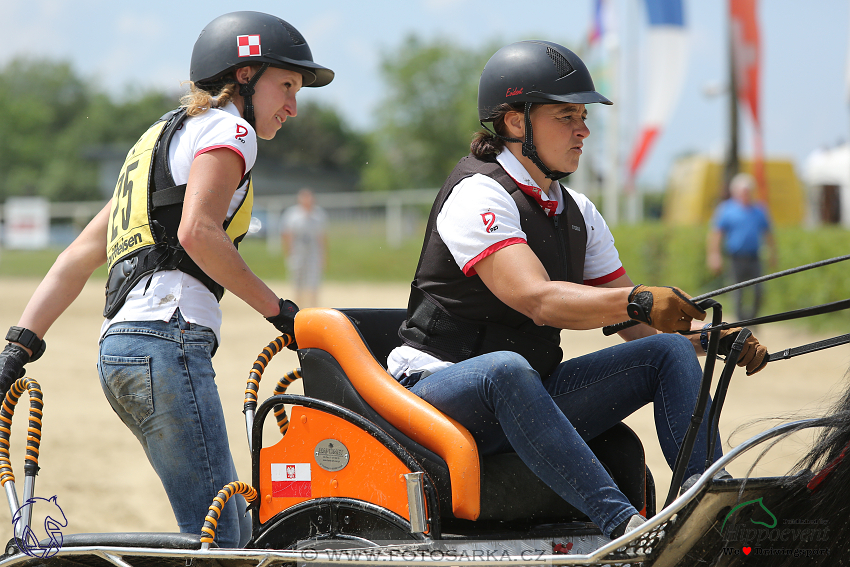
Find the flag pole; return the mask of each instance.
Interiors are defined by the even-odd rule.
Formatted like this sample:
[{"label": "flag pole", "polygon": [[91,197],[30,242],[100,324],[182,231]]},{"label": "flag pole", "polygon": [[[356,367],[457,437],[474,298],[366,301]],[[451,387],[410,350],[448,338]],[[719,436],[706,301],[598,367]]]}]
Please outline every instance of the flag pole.
[{"label": "flag pole", "polygon": [[606,146],[607,164],[604,185],[604,216],[608,225],[613,227],[619,224],[620,165],[619,152],[619,59],[620,54],[619,35],[616,30],[611,30],[606,35],[605,39],[608,62],[607,69],[609,76],[609,85],[611,100],[615,101],[614,105],[607,110]]},{"label": "flag pole", "polygon": [[738,173],[740,168],[739,157],[739,139],[737,77],[735,57],[735,43],[732,10],[732,3],[736,0],[727,0],[728,59],[728,79],[729,83],[728,94],[728,127],[727,152],[721,194],[722,199],[728,198],[731,179]]}]

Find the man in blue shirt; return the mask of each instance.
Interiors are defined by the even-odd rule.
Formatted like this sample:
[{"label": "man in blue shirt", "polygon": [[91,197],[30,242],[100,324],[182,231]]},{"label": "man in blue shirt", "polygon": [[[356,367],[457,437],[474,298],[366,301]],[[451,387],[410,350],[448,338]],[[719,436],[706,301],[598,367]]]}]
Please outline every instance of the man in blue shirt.
[{"label": "man in blue shirt", "polygon": [[[763,241],[767,244],[769,251],[769,261],[772,267],[776,265],[776,246],[771,229],[770,219],[764,206],[760,203],[753,202],[753,192],[756,185],[753,176],[747,173],[738,173],[730,183],[730,198],[719,204],[712,219],[707,244],[707,264],[710,271],[715,274],[720,274],[723,266],[721,242],[725,253],[729,258],[729,269],[731,277],[736,283],[752,279],[762,275],[761,263],[759,254]],[[745,305],[743,289],[736,291],[736,310],[739,320],[747,320],[757,316],[761,300],[761,286],[757,285],[753,287],[752,301]]]}]

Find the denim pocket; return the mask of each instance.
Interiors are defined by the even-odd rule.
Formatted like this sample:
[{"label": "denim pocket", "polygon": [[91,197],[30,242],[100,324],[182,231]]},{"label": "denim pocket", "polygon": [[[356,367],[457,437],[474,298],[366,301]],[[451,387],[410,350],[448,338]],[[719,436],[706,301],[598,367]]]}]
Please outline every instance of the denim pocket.
[{"label": "denim pocket", "polygon": [[150,357],[121,357],[105,355],[101,355],[100,359],[102,380],[115,402],[136,421],[136,425],[140,425],[154,412],[151,383]]}]

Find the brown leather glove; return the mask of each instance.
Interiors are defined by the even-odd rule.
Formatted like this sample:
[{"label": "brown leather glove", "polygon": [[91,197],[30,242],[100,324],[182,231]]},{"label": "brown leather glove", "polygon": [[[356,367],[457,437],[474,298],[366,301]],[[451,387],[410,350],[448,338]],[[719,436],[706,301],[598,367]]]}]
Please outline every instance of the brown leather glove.
[{"label": "brown leather glove", "polygon": [[699,308],[686,293],[674,287],[651,287],[638,284],[634,287],[628,298],[629,302],[627,309],[628,314],[631,318],[647,324],[660,331],[666,333],[690,330],[692,319],[703,320],[706,315],[705,311]]},{"label": "brown leather glove", "polygon": [[[768,352],[765,346],[761,345],[758,340],[754,335],[750,335],[745,341],[737,362],[737,366],[742,367],[746,367],[746,374],[750,376],[758,372],[764,368],[768,361]],[[732,346],[739,333],[742,329],[739,327],[726,329],[720,331],[721,335],[718,347],[718,354],[725,356],[730,354]]]}]

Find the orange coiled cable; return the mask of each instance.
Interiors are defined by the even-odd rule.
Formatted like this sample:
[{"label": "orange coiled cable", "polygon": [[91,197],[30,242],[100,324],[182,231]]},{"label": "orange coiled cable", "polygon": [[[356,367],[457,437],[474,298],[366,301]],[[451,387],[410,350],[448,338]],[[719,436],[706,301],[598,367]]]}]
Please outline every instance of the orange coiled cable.
[{"label": "orange coiled cable", "polygon": [[[274,390],[274,395],[280,395],[285,394],[289,386],[296,380],[301,378],[301,368],[296,368],[285,375],[279,380]],[[289,423],[288,417],[285,408],[283,404],[276,404],[273,409],[281,435],[284,435],[288,429]]]},{"label": "orange coiled cable", "polygon": [[218,521],[224,506],[231,497],[236,494],[242,494],[249,503],[255,501],[258,495],[255,489],[246,483],[239,481],[233,481],[222,488],[214,499],[205,518],[200,539],[201,543],[212,543],[214,539]]},{"label": "orange coiled cable", "polygon": [[0,486],[5,485],[6,482],[15,480],[11,465],[9,449],[12,419],[16,405],[24,391],[28,392],[30,399],[30,407],[27,434],[27,442],[25,460],[25,474],[33,476],[38,472],[38,459],[40,446],[43,411],[43,395],[39,383],[32,378],[26,377],[17,380],[13,383],[0,406]]},{"label": "orange coiled cable", "polygon": [[244,410],[255,410],[257,405],[258,398],[259,382],[265,369],[272,357],[279,353],[281,350],[291,344],[293,340],[289,335],[283,334],[272,341],[266,346],[258,356],[250,371],[245,392]]}]

